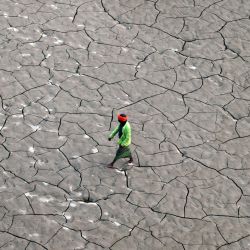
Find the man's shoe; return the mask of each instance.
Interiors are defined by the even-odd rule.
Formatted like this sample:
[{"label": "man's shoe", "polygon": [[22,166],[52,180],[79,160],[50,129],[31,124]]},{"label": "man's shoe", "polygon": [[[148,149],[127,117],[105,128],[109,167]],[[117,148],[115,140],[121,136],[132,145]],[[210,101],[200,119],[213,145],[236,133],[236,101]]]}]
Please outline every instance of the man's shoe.
[{"label": "man's shoe", "polygon": [[130,159],[128,162],[129,167],[130,166],[135,165],[133,163],[133,159]]}]

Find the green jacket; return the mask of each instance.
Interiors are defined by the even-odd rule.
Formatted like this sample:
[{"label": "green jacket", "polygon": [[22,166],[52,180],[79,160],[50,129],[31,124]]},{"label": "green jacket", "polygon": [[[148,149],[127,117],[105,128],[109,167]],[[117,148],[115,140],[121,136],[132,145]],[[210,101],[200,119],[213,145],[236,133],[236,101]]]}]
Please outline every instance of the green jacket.
[{"label": "green jacket", "polygon": [[[131,143],[131,127],[128,121],[127,121],[125,125],[123,126],[122,131],[122,135],[118,141],[118,144],[122,146],[129,146]],[[111,138],[111,139],[118,133],[120,124],[113,130],[114,131],[110,134],[109,138]]]}]

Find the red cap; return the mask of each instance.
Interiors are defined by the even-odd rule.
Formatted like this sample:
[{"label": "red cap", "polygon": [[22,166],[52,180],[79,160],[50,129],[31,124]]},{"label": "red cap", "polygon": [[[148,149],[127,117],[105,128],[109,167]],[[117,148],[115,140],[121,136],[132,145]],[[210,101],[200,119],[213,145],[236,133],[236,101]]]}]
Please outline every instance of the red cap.
[{"label": "red cap", "polygon": [[128,118],[128,116],[123,114],[118,114],[118,121],[122,122],[126,122]]}]

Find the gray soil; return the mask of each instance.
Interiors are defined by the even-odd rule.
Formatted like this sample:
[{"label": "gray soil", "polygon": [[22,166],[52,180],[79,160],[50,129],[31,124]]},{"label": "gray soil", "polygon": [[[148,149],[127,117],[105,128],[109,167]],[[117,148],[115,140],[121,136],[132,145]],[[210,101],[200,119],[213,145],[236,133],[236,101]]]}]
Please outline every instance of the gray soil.
[{"label": "gray soil", "polygon": [[[0,249],[9,250],[74,250],[108,250],[250,250],[250,35],[250,0],[5,0],[0,0]],[[120,160],[114,169],[109,169],[105,166],[113,159],[117,147],[116,138],[110,143],[106,138],[117,123],[117,112],[127,112],[133,131],[132,149],[135,161],[134,166],[127,166],[126,160]]]}]

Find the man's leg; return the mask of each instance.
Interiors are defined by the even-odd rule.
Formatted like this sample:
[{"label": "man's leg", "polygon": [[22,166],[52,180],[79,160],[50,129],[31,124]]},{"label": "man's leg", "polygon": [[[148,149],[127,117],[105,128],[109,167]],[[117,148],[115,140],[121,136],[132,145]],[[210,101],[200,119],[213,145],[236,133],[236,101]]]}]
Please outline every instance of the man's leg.
[{"label": "man's leg", "polygon": [[114,163],[119,159],[119,155],[121,150],[121,148],[120,146],[117,150],[116,155],[114,159],[108,166],[108,168],[113,168]]},{"label": "man's leg", "polygon": [[133,159],[132,154],[129,159],[128,163],[133,163]]},{"label": "man's leg", "polygon": [[108,168],[113,168],[114,163],[116,162],[116,158],[114,158],[114,159],[108,166]]},{"label": "man's leg", "polygon": [[127,158],[129,158],[128,164],[131,165],[133,164],[133,160],[132,153],[129,146],[128,148],[127,146],[128,151],[127,149]]}]

